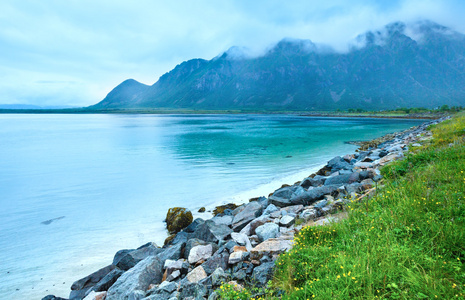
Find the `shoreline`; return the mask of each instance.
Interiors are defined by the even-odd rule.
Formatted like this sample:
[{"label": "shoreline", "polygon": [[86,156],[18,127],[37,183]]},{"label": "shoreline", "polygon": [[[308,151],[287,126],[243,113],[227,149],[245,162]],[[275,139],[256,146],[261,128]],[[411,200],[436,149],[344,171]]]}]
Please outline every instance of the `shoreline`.
[{"label": "shoreline", "polygon": [[374,112],[358,113],[330,112],[287,111],[263,111],[224,110],[196,110],[182,109],[178,110],[150,109],[106,110],[90,110],[83,108],[74,108],[72,109],[0,109],[0,114],[74,114],[145,114],[168,115],[172,114],[201,115],[222,115],[226,114],[243,115],[253,114],[254,115],[277,115],[275,114],[292,115],[305,117],[340,118],[364,118],[387,119],[401,119],[424,120],[434,120],[450,115],[447,113],[421,113],[411,114],[389,115]]},{"label": "shoreline", "polygon": [[[149,243],[127,253],[116,262],[118,253],[130,250],[122,250],[117,253],[112,264],[74,283],[70,299],[83,299],[86,294],[97,299],[95,295],[106,295],[108,299],[115,299],[128,292],[138,294],[143,300],[142,294],[149,299],[169,299],[167,298],[149,298],[153,295],[163,295],[168,296],[167,289],[172,290],[169,295],[175,294],[181,297],[189,295],[193,292],[211,296],[215,291],[204,286],[216,286],[212,278],[215,272],[222,278],[234,279],[237,284],[245,284],[244,280],[248,277],[264,273],[267,278],[277,256],[291,248],[293,235],[301,229],[300,225],[296,225],[297,220],[302,219],[320,224],[325,222],[323,217],[328,214],[333,213],[344,206],[344,201],[333,196],[338,189],[325,193],[313,202],[305,200],[300,203],[291,200],[291,194],[297,198],[310,191],[314,191],[326,185],[309,186],[308,190],[291,191],[292,187],[297,186],[296,190],[304,185],[305,181],[318,181],[318,176],[332,180],[336,177],[350,175],[346,169],[342,168],[334,172],[332,168],[327,167],[334,159],[314,173],[314,178],[310,176],[291,186],[286,184],[279,188],[267,198],[262,197],[238,207],[233,211],[201,221],[196,220],[181,232],[177,234],[161,248]],[[149,284],[141,290],[139,281],[138,288],[130,287],[124,284],[134,279],[129,274],[139,267],[142,271],[155,264],[162,269],[150,275],[158,280],[165,279],[160,285]],[[273,236],[266,239],[258,238],[257,234],[251,235],[243,231],[254,222],[261,227],[268,223],[278,224],[279,236]],[[194,263],[190,262],[190,256],[181,253],[193,239],[198,239],[202,237],[202,242],[191,247],[189,252],[210,245],[210,255]],[[393,134],[397,140],[410,135],[420,128],[420,132],[425,132],[426,124],[443,121],[442,119],[428,122],[402,132]],[[376,177],[381,174],[371,167],[373,173],[359,182],[360,186],[366,185],[365,192],[373,188]],[[371,168],[366,165],[370,163],[369,154],[354,163],[361,172],[352,172],[350,174],[364,172]],[[132,266],[123,272],[115,272],[115,270],[121,271],[121,261],[124,257],[133,259]],[[110,275],[112,283],[105,290],[99,291],[98,284]],[[187,258],[190,266],[183,269],[182,263],[180,268],[165,265],[170,261],[187,263]],[[343,159],[346,167],[353,160],[357,160],[354,154],[347,154]],[[253,251],[262,245],[270,242],[274,245],[264,245],[278,247],[278,251],[270,250],[270,247]],[[246,223],[237,225],[242,221],[236,217],[242,215],[247,215]],[[396,156],[391,156],[392,160],[399,158],[405,149],[401,147]],[[222,273],[216,268],[212,269],[212,259],[217,266],[223,266]],[[389,141],[384,141],[375,146],[383,148],[383,143],[389,145]],[[352,198],[358,194],[355,190],[348,193]],[[247,264],[246,269],[236,268],[241,264]],[[194,212],[196,217],[206,216],[205,214]],[[289,225],[281,219],[286,218],[291,219]],[[65,299],[48,296],[42,299]],[[332,163],[344,165],[343,160]],[[265,215],[266,210],[273,210],[269,215]],[[200,227],[204,232],[196,235]],[[180,274],[173,278],[168,277],[176,273]],[[392,155],[388,153],[379,159]],[[384,160],[383,165],[391,160]],[[371,151],[380,149],[373,147]],[[347,160],[346,156],[354,156]],[[277,217],[279,211],[279,218],[274,218],[273,214]],[[160,256],[164,262],[160,264]],[[262,285],[266,282],[257,282]],[[305,213],[306,217],[300,218]],[[220,227],[219,233],[216,227]],[[237,263],[234,258],[239,259]]]}]

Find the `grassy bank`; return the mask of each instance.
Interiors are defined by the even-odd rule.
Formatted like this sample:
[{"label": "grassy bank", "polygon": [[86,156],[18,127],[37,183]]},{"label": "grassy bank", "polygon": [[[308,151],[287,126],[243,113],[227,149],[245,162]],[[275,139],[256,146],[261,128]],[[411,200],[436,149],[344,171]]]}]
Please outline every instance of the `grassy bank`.
[{"label": "grassy bank", "polygon": [[[294,248],[279,258],[271,290],[260,297],[267,299],[274,299],[277,291],[284,291],[283,299],[465,299],[465,183],[465,113],[460,113],[453,118],[432,128],[434,139],[412,151],[404,160],[393,163],[382,170],[385,178],[374,197],[362,202],[352,202],[348,207],[348,219],[328,226],[306,227],[296,236]],[[235,292],[226,285],[221,293],[224,299],[250,298],[256,292],[249,290]]]}]

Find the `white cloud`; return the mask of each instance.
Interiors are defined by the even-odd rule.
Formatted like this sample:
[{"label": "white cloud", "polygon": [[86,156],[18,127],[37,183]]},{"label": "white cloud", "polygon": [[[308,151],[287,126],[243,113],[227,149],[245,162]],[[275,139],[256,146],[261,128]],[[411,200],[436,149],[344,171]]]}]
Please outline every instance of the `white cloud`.
[{"label": "white cloud", "polygon": [[465,11],[465,4],[459,0],[439,1],[422,0],[384,1],[354,0],[310,1],[306,0],[287,2],[272,0],[259,0],[255,1],[235,0],[218,1],[208,0],[152,1],[148,0],[126,1],[90,0],[72,1],[49,0],[39,1],[25,0],[21,1],[3,0],[0,4],[0,47],[2,51],[0,58],[0,103],[19,103],[60,105],[64,104],[89,105],[98,102],[116,85],[127,78],[133,78],[147,84],[152,84],[163,74],[181,62],[193,58],[210,59],[233,46],[245,47],[256,54],[285,37],[305,39],[310,39],[314,42],[328,44],[339,50],[345,50],[349,42],[359,34],[371,29],[379,28],[393,21],[412,21],[420,19],[429,19],[465,33],[465,24],[461,21]]}]

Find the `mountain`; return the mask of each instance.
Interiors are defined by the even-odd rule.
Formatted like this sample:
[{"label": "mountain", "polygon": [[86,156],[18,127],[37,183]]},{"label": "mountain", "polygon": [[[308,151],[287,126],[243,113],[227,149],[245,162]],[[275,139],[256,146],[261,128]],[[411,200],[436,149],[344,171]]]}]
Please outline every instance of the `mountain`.
[{"label": "mountain", "polygon": [[387,109],[399,107],[433,107],[443,105],[456,106],[465,104],[465,35],[429,21],[424,21],[407,25],[400,22],[390,24],[378,31],[369,31],[357,37],[349,51],[341,53],[324,46],[315,44],[308,40],[283,39],[261,57],[250,57],[238,48],[234,47],[212,60],[194,59],[181,63],[151,86],[144,85],[134,80],[125,81],[115,88],[99,103],[90,108],[95,109],[150,108],[273,110],[329,110],[355,108],[376,109]]}]

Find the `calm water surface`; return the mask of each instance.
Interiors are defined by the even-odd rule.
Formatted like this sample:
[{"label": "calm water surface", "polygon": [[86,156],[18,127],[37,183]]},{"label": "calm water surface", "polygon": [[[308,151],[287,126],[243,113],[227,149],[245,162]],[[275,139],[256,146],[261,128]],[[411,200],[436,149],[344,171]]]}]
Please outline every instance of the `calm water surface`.
[{"label": "calm water surface", "polygon": [[[343,142],[353,140],[364,140],[417,125],[421,121],[369,119],[314,118],[290,116],[252,115],[21,115],[0,115],[0,254],[0,295],[6,299],[39,299],[48,294],[67,297],[72,282],[110,263],[116,251],[125,248],[135,248],[149,241],[162,245],[166,234],[162,221],[170,207],[183,206],[195,211],[202,206],[210,207],[221,202],[247,200],[248,197],[266,195],[283,183],[291,183],[302,178],[334,156],[353,152],[356,148]],[[41,223],[58,217],[56,221]]]}]

